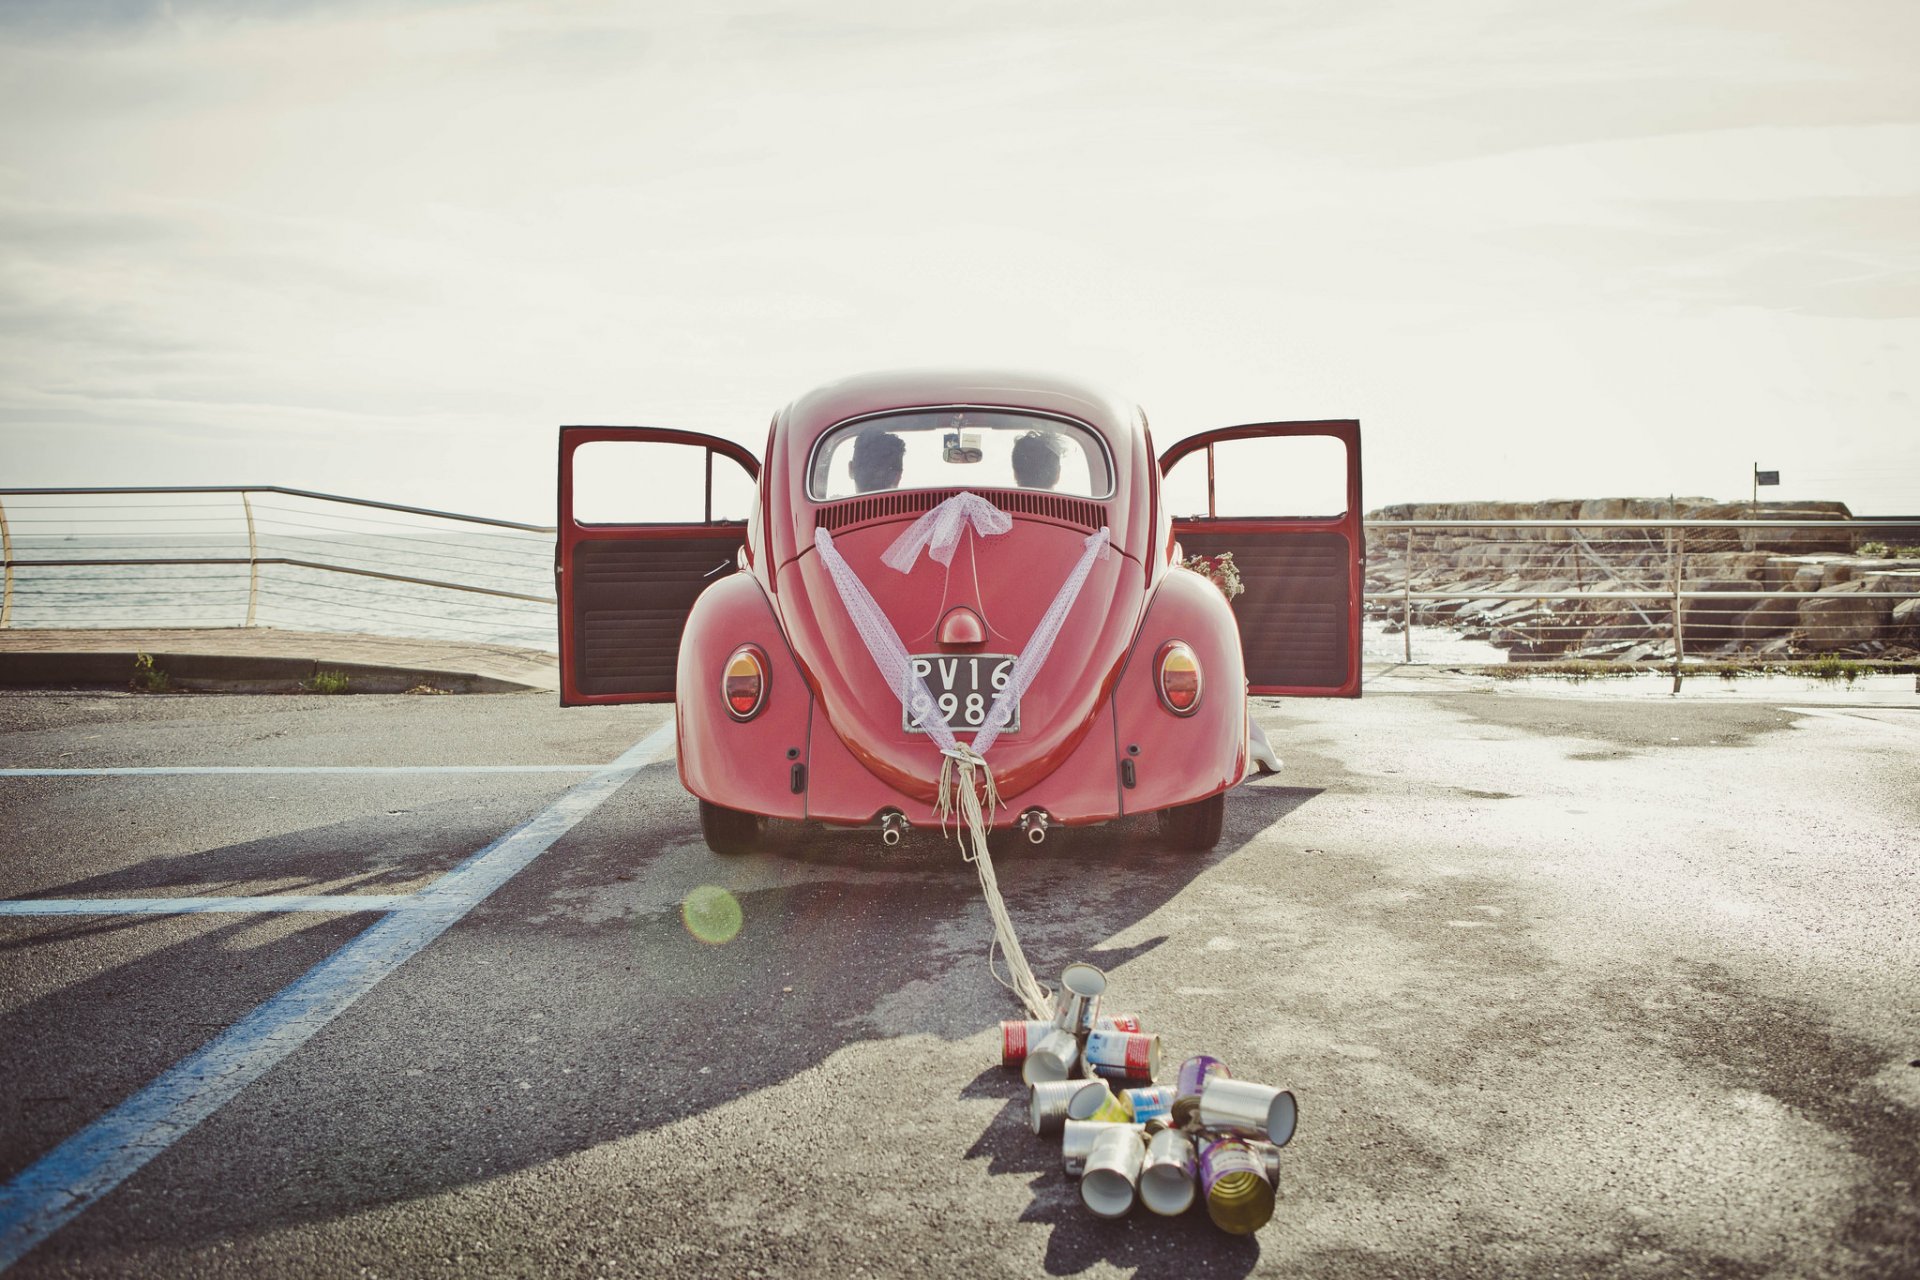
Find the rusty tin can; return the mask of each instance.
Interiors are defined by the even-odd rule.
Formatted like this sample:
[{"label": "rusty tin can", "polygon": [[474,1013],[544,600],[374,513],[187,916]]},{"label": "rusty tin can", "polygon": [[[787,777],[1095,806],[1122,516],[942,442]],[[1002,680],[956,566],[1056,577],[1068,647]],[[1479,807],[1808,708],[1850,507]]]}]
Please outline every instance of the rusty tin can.
[{"label": "rusty tin can", "polygon": [[1158,1068],[1160,1053],[1160,1038],[1154,1034],[1096,1030],[1087,1037],[1081,1060],[1088,1075],[1096,1075],[1111,1080],[1152,1081]]},{"label": "rusty tin can", "polygon": [[1115,1124],[1096,1136],[1087,1156],[1080,1186],[1082,1200],[1096,1216],[1111,1219],[1123,1217],[1133,1207],[1146,1150],[1142,1134],[1132,1126]]},{"label": "rusty tin can", "polygon": [[1177,1129],[1163,1128],[1149,1137],[1138,1185],[1138,1193],[1142,1203],[1153,1213],[1164,1216],[1176,1216],[1187,1211],[1194,1201],[1196,1193],[1197,1156],[1192,1139]]},{"label": "rusty tin can", "polygon": [[1171,1118],[1176,1125],[1185,1126],[1194,1119],[1199,1106],[1201,1094],[1208,1079],[1216,1077],[1228,1077],[1230,1073],[1222,1061],[1207,1055],[1197,1055],[1183,1061],[1176,1076],[1176,1095],[1171,1110]]},{"label": "rusty tin can", "polygon": [[1002,1037],[1002,1066],[1010,1068],[1022,1066],[1030,1048],[1038,1043],[1053,1026],[1050,1022],[1034,1020],[1009,1020],[1000,1022]]},{"label": "rusty tin can", "polygon": [[1215,1074],[1204,1084],[1197,1113],[1198,1122],[1204,1128],[1267,1139],[1277,1147],[1286,1145],[1293,1135],[1297,1120],[1297,1104],[1291,1092]]}]

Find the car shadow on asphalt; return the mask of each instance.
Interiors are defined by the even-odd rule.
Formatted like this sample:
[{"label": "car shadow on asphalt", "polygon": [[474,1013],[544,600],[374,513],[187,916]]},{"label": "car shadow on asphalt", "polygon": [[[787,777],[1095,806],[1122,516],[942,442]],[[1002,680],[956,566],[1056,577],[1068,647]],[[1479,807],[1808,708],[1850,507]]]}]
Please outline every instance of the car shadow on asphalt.
[{"label": "car shadow on asphalt", "polygon": [[[389,814],[378,813],[276,833],[251,840],[173,854],[144,857],[127,865],[78,876],[56,885],[8,895],[16,900],[306,894],[406,893],[422,887],[539,810],[547,797],[530,796],[437,801],[407,810],[408,820],[397,824]],[[110,927],[136,927],[149,916],[118,916],[103,921]]]},{"label": "car shadow on asphalt", "polygon": [[[631,786],[178,1148],[166,1172],[168,1216],[142,1225],[172,1245],[194,1246],[437,1196],[582,1154],[778,1087],[855,1045],[928,1035],[949,1042],[980,1036],[1019,1010],[979,969],[988,932],[974,869],[941,842],[876,861],[874,833],[814,834],[742,860],[712,857],[701,847],[693,804]],[[1170,853],[1140,820],[1043,847],[1038,856],[1000,859],[999,882],[1037,967],[1084,957],[1111,969],[1161,943],[1160,937],[1089,949],[1090,940],[1120,936],[1319,791],[1266,786],[1230,796],[1226,837],[1208,854]],[[1259,1258],[1257,1242],[1216,1232],[1198,1211],[1178,1221],[1093,1219],[1059,1169],[1057,1148],[1028,1132],[1019,1076],[993,1067],[977,1085],[1009,1100],[970,1154],[989,1154],[991,1171],[1029,1174],[1035,1195],[1021,1220],[1050,1224],[1047,1270],[1071,1275],[1105,1260],[1145,1275],[1245,1274]],[[677,906],[659,906],[700,884],[737,885],[738,933],[721,942],[696,940]],[[718,1193],[703,1165],[654,1185],[661,1220],[702,1217]],[[88,1224],[106,1205],[48,1244],[84,1252]],[[896,1106],[882,1078],[870,1103]],[[849,862],[877,874],[837,874]]]}]

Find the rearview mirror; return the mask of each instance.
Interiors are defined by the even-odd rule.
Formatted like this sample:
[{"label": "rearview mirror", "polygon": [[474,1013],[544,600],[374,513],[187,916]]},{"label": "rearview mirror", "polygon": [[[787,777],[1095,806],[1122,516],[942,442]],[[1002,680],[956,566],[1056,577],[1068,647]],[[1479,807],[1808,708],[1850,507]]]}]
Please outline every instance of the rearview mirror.
[{"label": "rearview mirror", "polygon": [[943,457],[947,463],[970,464],[982,462],[983,456],[980,433],[976,431],[950,431],[943,434]]}]

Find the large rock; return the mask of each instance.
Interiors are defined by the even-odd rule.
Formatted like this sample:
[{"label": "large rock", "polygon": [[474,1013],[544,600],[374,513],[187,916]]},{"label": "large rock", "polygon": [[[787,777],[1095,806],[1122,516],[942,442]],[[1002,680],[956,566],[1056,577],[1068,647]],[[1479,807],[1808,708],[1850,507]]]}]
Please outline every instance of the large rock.
[{"label": "large rock", "polygon": [[1855,565],[1851,579],[1858,581],[1865,590],[1873,592],[1888,592],[1909,595],[1920,594],[1920,565],[1913,568],[1883,568],[1879,566],[1900,562],[1867,562]]},{"label": "large rock", "polygon": [[1883,628],[1891,623],[1890,601],[1863,597],[1864,583],[1848,582],[1822,592],[1816,597],[1799,600],[1798,623],[1794,638],[1806,648],[1818,652],[1847,648],[1878,638]]},{"label": "large rock", "polygon": [[[1742,638],[1741,619],[1750,609],[1752,601],[1740,597],[1722,601],[1695,598],[1685,601],[1682,611],[1682,635],[1686,652],[1704,652]],[[1689,590],[1715,592],[1752,592],[1756,584],[1744,579],[1723,579],[1689,584]]]},{"label": "large rock", "polygon": [[1760,600],[1739,619],[1739,637],[1742,642],[1755,644],[1787,635],[1798,622],[1798,601],[1791,599]]},{"label": "large rock", "polygon": [[[1820,590],[1829,566],[1842,566],[1835,582],[1843,580],[1848,557],[1825,554],[1798,556],[1768,556],[1761,575],[1769,589]],[[1792,585],[1802,581],[1811,583],[1805,587]]]},{"label": "large rock", "polygon": [[1714,580],[1740,579],[1745,581],[1745,589],[1773,589],[1773,585],[1766,580],[1768,564],[1776,558],[1765,552],[1722,552],[1686,557],[1685,568],[1690,588],[1695,580],[1709,581]]}]

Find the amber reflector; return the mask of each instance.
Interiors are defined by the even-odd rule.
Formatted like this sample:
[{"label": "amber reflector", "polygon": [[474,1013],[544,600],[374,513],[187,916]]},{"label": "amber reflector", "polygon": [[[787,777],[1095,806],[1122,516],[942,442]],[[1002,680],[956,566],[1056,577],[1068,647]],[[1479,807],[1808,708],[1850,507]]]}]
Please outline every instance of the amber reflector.
[{"label": "amber reflector", "polygon": [[764,702],[767,683],[764,664],[757,649],[746,647],[735,652],[728,660],[723,674],[723,697],[730,715],[739,720],[748,720],[758,713]]},{"label": "amber reflector", "polygon": [[1191,649],[1184,642],[1174,641],[1164,646],[1159,657],[1158,670],[1159,692],[1164,705],[1177,715],[1190,715],[1197,707],[1201,697],[1202,677],[1198,662]]}]

